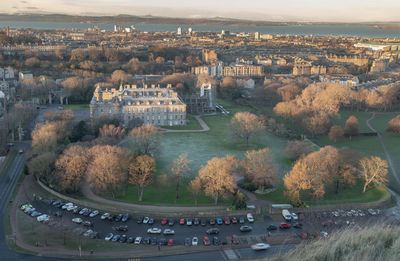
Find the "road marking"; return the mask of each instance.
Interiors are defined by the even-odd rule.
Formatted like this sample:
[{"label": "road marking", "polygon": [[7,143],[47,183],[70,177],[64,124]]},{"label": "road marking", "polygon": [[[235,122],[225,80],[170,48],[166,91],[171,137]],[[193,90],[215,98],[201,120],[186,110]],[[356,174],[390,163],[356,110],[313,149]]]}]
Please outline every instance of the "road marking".
[{"label": "road marking", "polygon": [[235,252],[231,249],[225,249],[224,252],[228,259],[230,260],[234,260],[238,259],[238,257]]}]

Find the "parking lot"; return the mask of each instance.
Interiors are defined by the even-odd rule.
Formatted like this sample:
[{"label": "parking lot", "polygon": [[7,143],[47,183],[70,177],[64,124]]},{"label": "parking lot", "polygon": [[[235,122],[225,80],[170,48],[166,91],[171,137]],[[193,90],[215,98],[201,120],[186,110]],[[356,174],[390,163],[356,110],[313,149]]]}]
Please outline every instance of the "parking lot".
[{"label": "parking lot", "polygon": [[[162,224],[162,219],[149,216],[147,221],[142,219],[146,217],[136,217],[130,216],[126,222],[120,220],[125,213],[111,213],[111,218],[100,218],[105,213],[100,211],[97,215],[93,216],[95,210],[88,210],[86,214],[78,214],[83,209],[72,204],[68,205],[64,202],[58,202],[48,199],[36,200],[30,203],[39,213],[49,215],[49,219],[44,222],[50,224],[56,229],[60,227],[65,228],[78,235],[106,240],[107,235],[110,244],[133,243],[140,237],[140,244],[164,245],[191,245],[196,242],[193,238],[197,238],[199,247],[204,245],[203,238],[208,236],[210,245],[228,245],[235,244],[244,246],[259,243],[270,243],[272,238],[279,238],[279,234],[283,236],[283,244],[289,238],[311,239],[322,236],[328,236],[334,231],[347,226],[359,227],[374,222],[378,222],[384,218],[381,210],[339,210],[303,213],[303,218],[299,222],[302,227],[295,228],[295,221],[287,222],[291,227],[284,229],[278,228],[284,220],[277,219],[273,220],[269,217],[264,217],[263,220],[257,219],[254,223],[250,223],[245,215],[241,218],[245,221],[240,225],[240,217],[236,217],[237,223],[233,224],[231,217],[228,224],[223,223],[225,217],[221,216],[222,224],[210,224],[210,219],[198,218],[198,224],[195,223],[196,217],[180,217],[185,220],[182,225],[180,218],[174,220],[174,225],[170,224],[169,220],[163,220],[167,224]],[[207,229],[218,228],[218,234],[207,234]],[[242,232],[241,226],[250,226],[252,231]],[[165,229],[172,229],[175,234],[168,235],[164,234]],[[272,224],[277,228],[270,230],[266,229]],[[148,233],[150,228],[154,228],[154,234]],[[70,211],[61,208],[70,206]],[[153,218],[155,223],[146,222]],[[232,242],[232,235],[236,235],[234,242]],[[192,225],[188,225],[188,219],[192,221]],[[80,222],[75,223],[73,219]],[[214,240],[215,236],[219,240]],[[141,220],[140,224],[136,221]],[[74,208],[76,213],[72,212]]]}]

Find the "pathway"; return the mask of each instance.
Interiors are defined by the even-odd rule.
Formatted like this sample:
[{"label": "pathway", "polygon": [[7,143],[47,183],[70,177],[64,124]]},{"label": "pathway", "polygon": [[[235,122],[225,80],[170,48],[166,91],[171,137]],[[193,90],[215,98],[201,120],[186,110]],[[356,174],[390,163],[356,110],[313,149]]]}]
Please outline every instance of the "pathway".
[{"label": "pathway", "polygon": [[199,123],[201,125],[202,129],[198,130],[174,130],[162,128],[159,128],[167,133],[191,133],[202,132],[206,132],[210,130],[209,126],[207,125],[201,117],[201,116],[205,116],[216,115],[216,113],[212,113],[214,114],[196,115],[195,118]]},{"label": "pathway", "polygon": [[87,181],[82,182],[81,191],[84,196],[89,199],[101,203],[116,206],[122,207],[133,208],[141,210],[152,211],[161,211],[159,212],[166,211],[170,212],[173,211],[181,211],[183,212],[188,211],[192,212],[197,211],[220,210],[226,209],[228,206],[197,206],[199,207],[192,206],[188,207],[170,206],[166,206],[146,205],[138,204],[109,200],[94,194],[89,185]]}]

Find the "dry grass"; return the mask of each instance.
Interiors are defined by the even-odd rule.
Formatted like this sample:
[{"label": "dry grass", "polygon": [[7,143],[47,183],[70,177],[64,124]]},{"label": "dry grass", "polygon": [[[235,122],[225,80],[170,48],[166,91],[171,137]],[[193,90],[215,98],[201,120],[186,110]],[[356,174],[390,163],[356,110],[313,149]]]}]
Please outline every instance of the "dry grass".
[{"label": "dry grass", "polygon": [[279,261],[289,260],[292,261],[301,261],[305,260],[310,261],[319,261],[323,260],[330,261],[373,261],[377,260],[382,261],[396,261],[400,260],[400,225],[388,226],[378,225],[357,231],[352,229],[345,230],[341,233],[334,234],[329,239],[323,239],[308,245],[304,245],[289,253],[284,255],[280,255],[268,260]]}]

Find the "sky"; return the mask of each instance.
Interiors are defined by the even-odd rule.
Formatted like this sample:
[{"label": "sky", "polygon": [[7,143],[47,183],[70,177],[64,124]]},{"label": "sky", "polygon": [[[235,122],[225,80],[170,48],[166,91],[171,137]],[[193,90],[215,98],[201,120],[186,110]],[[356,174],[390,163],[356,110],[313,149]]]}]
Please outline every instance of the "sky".
[{"label": "sky", "polygon": [[0,13],[58,13],[80,15],[116,15],[120,14],[164,16],[171,17],[187,17],[191,18],[202,17],[224,17],[259,20],[276,21],[300,21],[353,22],[363,22],[372,21],[377,22],[400,21],[400,0],[202,0],[198,1],[186,0],[74,0],[0,0]]}]

